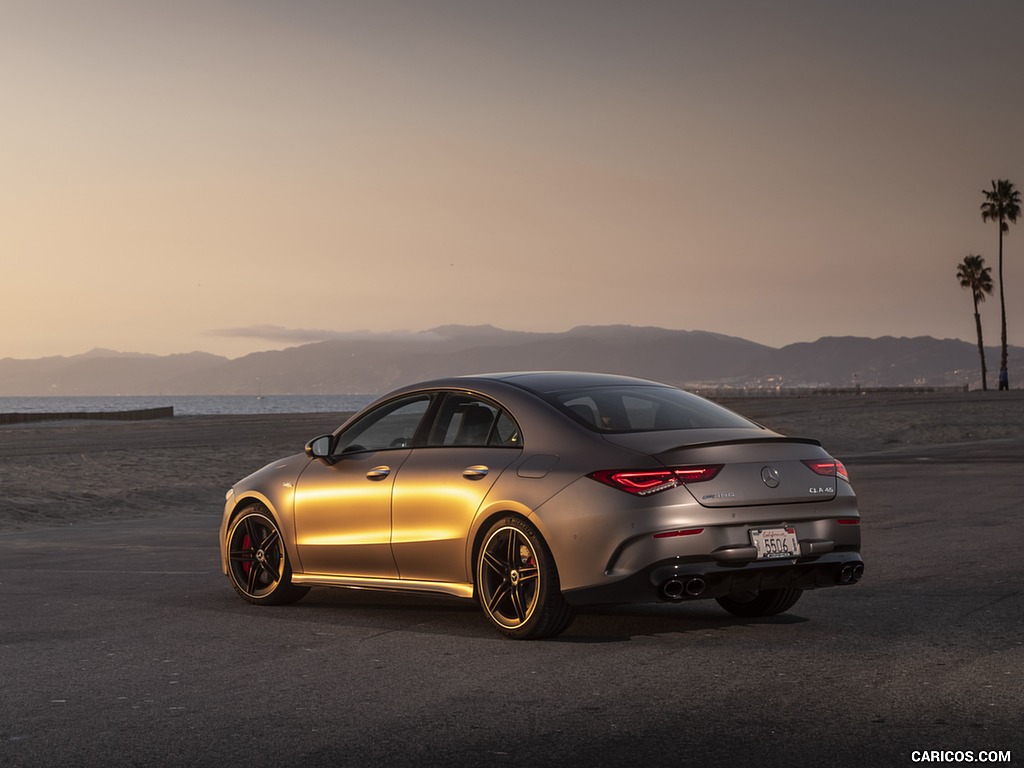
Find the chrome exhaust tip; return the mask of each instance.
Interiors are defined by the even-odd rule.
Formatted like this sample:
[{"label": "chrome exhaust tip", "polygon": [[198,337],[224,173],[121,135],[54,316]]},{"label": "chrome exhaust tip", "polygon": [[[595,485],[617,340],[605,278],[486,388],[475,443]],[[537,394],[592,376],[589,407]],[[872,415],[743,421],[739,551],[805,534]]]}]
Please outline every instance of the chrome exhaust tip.
[{"label": "chrome exhaust tip", "polygon": [[837,578],[838,583],[844,585],[857,583],[862,578],[864,571],[864,567],[863,563],[855,563],[843,566]]},{"label": "chrome exhaust tip", "polygon": [[702,594],[706,588],[706,583],[702,578],[694,577],[687,582],[685,586],[686,594],[692,597],[696,597]]},{"label": "chrome exhaust tip", "polygon": [[662,584],[660,591],[663,597],[670,599],[679,599],[682,595],[685,589],[683,582],[677,579],[670,579]]},{"label": "chrome exhaust tip", "polygon": [[677,600],[687,597],[698,597],[706,590],[707,586],[703,578],[697,577],[690,577],[685,581],[675,578],[667,580],[661,585],[660,593],[663,598],[673,600]]}]

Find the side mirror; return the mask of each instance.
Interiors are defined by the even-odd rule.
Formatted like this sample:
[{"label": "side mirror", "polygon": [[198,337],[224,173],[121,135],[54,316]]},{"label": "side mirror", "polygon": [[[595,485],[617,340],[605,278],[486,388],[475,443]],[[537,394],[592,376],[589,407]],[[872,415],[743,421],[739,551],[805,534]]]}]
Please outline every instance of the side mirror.
[{"label": "side mirror", "polygon": [[320,459],[332,463],[331,451],[333,435],[323,435],[310,440],[305,447],[305,452],[308,457],[316,459]]}]

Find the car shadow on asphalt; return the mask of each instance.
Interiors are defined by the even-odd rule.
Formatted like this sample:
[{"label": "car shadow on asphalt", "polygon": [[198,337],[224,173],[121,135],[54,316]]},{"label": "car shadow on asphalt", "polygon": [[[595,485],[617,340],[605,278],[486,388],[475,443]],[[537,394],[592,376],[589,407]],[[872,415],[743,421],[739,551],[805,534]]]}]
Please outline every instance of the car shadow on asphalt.
[{"label": "car shadow on asphalt", "polygon": [[674,604],[664,603],[601,607],[581,609],[570,627],[553,641],[586,644],[632,641],[644,638],[702,634],[761,625],[790,625],[803,623],[809,620],[798,615],[789,614],[753,619],[736,617],[726,613],[712,601],[701,600]]},{"label": "car shadow on asphalt", "polygon": [[[336,589],[314,589],[301,601],[292,605],[267,608],[246,605],[228,593],[215,610],[224,611],[225,603],[234,604],[233,614],[265,616],[269,620],[328,626],[356,627],[384,632],[400,631],[483,639],[502,639],[490,625],[475,602],[445,596]],[[687,635],[763,625],[791,625],[805,623],[808,619],[798,615],[788,614],[755,619],[735,617],[723,611],[712,600],[683,603],[667,603],[581,608],[566,631],[547,642],[585,644],[620,643],[658,636]]]}]

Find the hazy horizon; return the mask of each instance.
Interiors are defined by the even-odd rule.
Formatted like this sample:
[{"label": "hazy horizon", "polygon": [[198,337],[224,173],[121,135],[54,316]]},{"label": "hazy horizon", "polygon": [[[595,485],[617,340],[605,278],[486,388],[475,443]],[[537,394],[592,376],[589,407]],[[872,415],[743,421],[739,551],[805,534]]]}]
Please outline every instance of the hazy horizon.
[{"label": "hazy horizon", "polygon": [[[10,356],[0,357],[0,361],[21,360],[29,362],[49,358],[103,357],[109,352],[113,356],[162,357],[193,354],[211,354],[234,360],[250,355],[295,348],[324,341],[376,340],[381,341],[442,341],[452,337],[432,333],[440,327],[417,330],[378,331],[318,332],[308,329],[278,329],[279,335],[256,336],[258,338],[277,339],[277,343],[269,343],[260,348],[237,355],[220,355],[199,349],[162,353],[141,349],[119,349],[97,346],[75,352],[45,356],[16,358]],[[468,329],[489,328],[499,332],[514,334],[567,334],[579,328],[603,328],[628,327],[640,330],[649,329],[674,333],[709,334],[761,344],[745,337],[719,333],[708,329],[673,329],[660,326],[643,326],[624,324],[604,324],[597,326],[580,326],[552,331],[525,331],[521,329],[505,328],[485,324],[477,326],[461,326]],[[878,336],[859,336],[855,334],[830,334],[825,336],[777,345],[763,345],[777,350],[795,344],[811,344],[829,338],[857,338],[878,341],[888,338],[901,339],[931,338],[937,341],[959,341],[976,348],[977,340],[921,334],[913,337],[885,334]],[[993,354],[998,354],[999,342],[998,338],[984,340],[991,373]],[[1021,361],[1015,357],[1014,351],[1022,348],[1011,340],[1009,346],[1011,353],[1011,367],[1018,368]],[[247,329],[225,329],[235,331],[242,338],[250,338]]]},{"label": "hazy horizon", "polygon": [[[726,1],[713,4],[655,0],[639,4],[583,0],[508,3],[461,0],[295,0],[185,0],[172,4],[58,0],[0,8],[0,58],[9,117],[1,124],[0,235],[5,295],[0,307],[0,358],[71,356],[96,348],[161,355],[203,351],[232,358],[293,345],[310,329],[337,333],[487,324],[510,330],[559,332],[581,325],[627,325],[706,330],[777,347],[827,336],[930,336],[976,342],[970,295],[956,284],[956,266],[967,253],[982,254],[997,275],[998,227],[981,221],[982,190],[1001,177],[1024,189],[1024,99],[1019,98],[1024,5],[1007,0],[876,3]],[[1004,238],[1008,342],[1024,344],[1024,226],[1022,221]],[[999,343],[999,287],[982,306],[986,347]]]}]

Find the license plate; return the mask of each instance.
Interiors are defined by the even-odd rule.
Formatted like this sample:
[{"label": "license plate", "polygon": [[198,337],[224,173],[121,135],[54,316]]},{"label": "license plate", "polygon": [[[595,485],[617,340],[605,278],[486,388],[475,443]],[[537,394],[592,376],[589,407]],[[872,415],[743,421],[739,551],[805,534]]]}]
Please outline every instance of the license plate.
[{"label": "license plate", "polygon": [[786,528],[754,529],[750,531],[751,539],[757,550],[757,559],[794,558],[799,556],[800,550],[794,527]]}]

